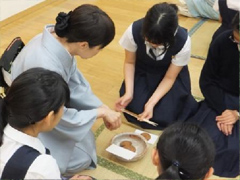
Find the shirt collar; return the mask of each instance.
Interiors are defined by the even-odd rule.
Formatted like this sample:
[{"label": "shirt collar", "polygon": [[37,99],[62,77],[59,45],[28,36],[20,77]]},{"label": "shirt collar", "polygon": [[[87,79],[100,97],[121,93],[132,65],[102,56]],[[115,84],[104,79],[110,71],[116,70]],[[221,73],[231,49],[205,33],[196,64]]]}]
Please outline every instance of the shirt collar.
[{"label": "shirt collar", "polygon": [[49,54],[50,53],[57,57],[64,66],[65,67],[71,66],[71,65],[73,61],[73,57],[64,47],[51,33],[54,29],[54,25],[46,25],[43,32],[42,42],[44,47],[46,47],[47,50],[49,50]]},{"label": "shirt collar", "polygon": [[41,153],[41,154],[45,154],[46,151],[44,146],[38,138],[30,136],[12,127],[8,124],[5,128],[4,130],[4,134],[9,138],[21,144],[26,145],[35,149]]},{"label": "shirt collar", "polygon": [[146,40],[145,42],[146,48],[146,52],[148,55],[149,56],[153,58],[149,52],[149,51],[151,48],[153,52],[157,58],[156,60],[159,61],[157,60],[162,60],[166,53],[166,52],[163,54],[162,54],[164,50],[164,48],[165,47],[161,46],[157,48],[152,48],[151,44],[150,46],[149,44]]}]

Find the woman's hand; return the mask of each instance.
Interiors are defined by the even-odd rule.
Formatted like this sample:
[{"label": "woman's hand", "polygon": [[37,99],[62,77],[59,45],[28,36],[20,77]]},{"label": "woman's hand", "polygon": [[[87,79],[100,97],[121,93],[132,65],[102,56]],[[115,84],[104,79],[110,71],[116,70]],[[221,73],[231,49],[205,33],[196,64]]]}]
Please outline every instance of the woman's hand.
[{"label": "woman's hand", "polygon": [[216,117],[216,121],[219,123],[223,124],[232,125],[236,123],[237,121],[238,119],[239,121],[238,112],[235,110],[230,110],[228,109],[224,111],[221,115]]},{"label": "woman's hand", "polygon": [[121,125],[121,114],[118,112],[116,112],[110,109],[107,109],[104,117],[103,118],[104,123],[106,127],[110,130],[114,130],[120,127]]},{"label": "woman's hand", "polygon": [[109,107],[103,104],[102,106],[98,108],[98,118],[103,118],[104,123],[106,127],[110,130],[114,130],[120,127],[121,125],[121,115],[120,113],[110,109]]},{"label": "woman's hand", "polygon": [[140,115],[139,113],[139,119],[140,121],[144,119],[148,119],[148,120],[152,118],[153,117],[153,113],[154,105],[151,103],[146,103],[144,109],[144,113],[143,111]]},{"label": "woman's hand", "polygon": [[123,111],[122,110],[123,108],[124,110],[126,106],[132,101],[133,97],[134,96],[125,93],[122,97],[119,98],[115,104],[115,110],[119,112]]}]

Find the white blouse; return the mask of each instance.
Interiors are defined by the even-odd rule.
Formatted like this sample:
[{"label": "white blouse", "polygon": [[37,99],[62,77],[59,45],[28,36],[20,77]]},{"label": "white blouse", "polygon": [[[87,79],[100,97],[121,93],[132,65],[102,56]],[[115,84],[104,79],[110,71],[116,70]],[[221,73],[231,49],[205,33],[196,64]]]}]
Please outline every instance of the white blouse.
[{"label": "white blouse", "polygon": [[[177,66],[184,66],[188,64],[190,60],[191,52],[191,40],[189,36],[188,37],[183,47],[177,55],[172,59],[172,63]],[[121,38],[119,42],[122,47],[127,50],[131,52],[136,52],[137,50],[137,45],[134,40],[132,30],[132,23],[127,29]],[[157,56],[163,52],[161,50],[159,47],[157,50],[153,49],[152,48],[153,52],[157,57],[157,61],[163,59],[166,53],[162,54],[164,55]],[[151,58],[151,56],[149,53],[150,45],[146,42],[146,52]]]},{"label": "white blouse", "polygon": [[3,144],[0,148],[0,176],[2,175],[4,167],[8,161],[12,156],[21,146],[26,145],[31,147],[35,149],[40,152],[40,154],[33,162],[30,166],[28,170],[24,179],[61,179],[61,177],[59,169],[55,159],[52,156],[45,153],[46,150],[44,146],[40,141],[39,139],[28,135],[19,131],[15,129],[9,125],[7,125],[4,130],[3,140]]}]

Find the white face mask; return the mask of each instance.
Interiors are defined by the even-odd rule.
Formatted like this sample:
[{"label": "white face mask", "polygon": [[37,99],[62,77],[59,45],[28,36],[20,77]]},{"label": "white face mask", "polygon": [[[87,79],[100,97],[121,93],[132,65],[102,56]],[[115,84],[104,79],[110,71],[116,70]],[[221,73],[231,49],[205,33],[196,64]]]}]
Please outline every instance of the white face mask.
[{"label": "white face mask", "polygon": [[156,46],[158,47],[154,47],[151,45],[152,44],[147,41],[145,41],[146,46],[147,46],[152,49],[155,55],[158,56],[163,53],[164,49],[164,46],[162,45]]},{"label": "white face mask", "polygon": [[157,47],[156,50],[156,54],[159,55],[163,53],[165,48],[163,47],[165,46],[161,45]]}]

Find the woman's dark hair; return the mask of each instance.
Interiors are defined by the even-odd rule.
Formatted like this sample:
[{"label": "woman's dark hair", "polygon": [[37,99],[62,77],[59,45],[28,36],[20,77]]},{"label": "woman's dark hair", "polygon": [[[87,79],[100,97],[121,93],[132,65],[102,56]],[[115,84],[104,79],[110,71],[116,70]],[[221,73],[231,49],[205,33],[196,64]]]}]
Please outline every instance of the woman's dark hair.
[{"label": "woman's dark hair", "polygon": [[4,99],[2,99],[2,114],[0,126],[0,145],[2,144],[2,140],[3,130],[7,123],[8,123],[13,127],[17,129],[28,127],[30,125],[42,120],[44,118],[53,110],[55,114],[59,111],[60,107],[69,101],[70,96],[70,92],[67,84],[64,80],[58,73],[48,70],[41,68],[33,68],[26,71],[21,74],[14,80],[12,84],[8,90]]},{"label": "woman's dark hair", "polygon": [[164,51],[166,51],[168,46],[170,46],[174,44],[174,39],[175,33],[178,27],[178,17],[177,13],[178,9],[176,5],[174,4],[169,4],[165,2],[163,3],[156,4],[149,9],[144,19],[143,25],[142,32],[143,37],[149,42],[155,44],[161,44],[163,45],[165,49]]},{"label": "woman's dark hair", "polygon": [[203,179],[209,170],[213,166],[215,155],[215,148],[213,143],[211,139],[207,133],[197,125],[186,123],[177,123],[172,125],[165,129],[162,135],[161,135],[157,144],[157,149],[159,154],[160,160],[160,166],[162,167],[163,173],[156,179]]},{"label": "woman's dark hair", "polygon": [[56,19],[55,32],[60,37],[65,37],[69,43],[74,42],[81,42],[85,41],[89,43],[89,48],[100,45],[102,49],[103,48],[110,43],[113,39],[115,35],[115,27],[113,22],[111,18],[102,10],[96,6],[88,4],[84,4],[71,11],[67,14],[63,12],[59,13]]},{"label": "woman's dark hair", "polygon": [[240,24],[239,19],[239,12],[237,12],[232,21],[232,26],[234,30],[235,31],[239,32],[239,22]]}]

